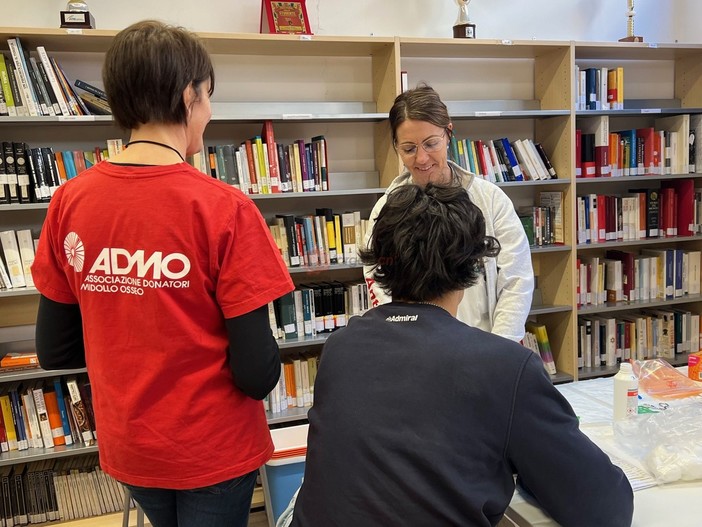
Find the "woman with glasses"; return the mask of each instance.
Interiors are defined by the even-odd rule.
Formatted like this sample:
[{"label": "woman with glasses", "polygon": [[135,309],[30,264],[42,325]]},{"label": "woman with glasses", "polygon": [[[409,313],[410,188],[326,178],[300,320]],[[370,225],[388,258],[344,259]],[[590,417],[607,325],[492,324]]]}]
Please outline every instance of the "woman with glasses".
[{"label": "woman with glasses", "polygon": [[[448,159],[448,150],[453,126],[446,107],[435,90],[425,84],[398,95],[389,114],[393,143],[404,164],[404,172],[394,180],[372,210],[369,221],[374,222],[386,202],[388,193],[399,186],[412,183],[422,186],[429,184],[453,184],[465,188],[472,202],[479,207],[485,218],[487,236],[496,237],[502,249],[498,257],[488,257],[483,260],[483,275],[477,283],[468,289],[458,309],[458,319],[474,327],[517,341],[523,338],[525,321],[531,306],[534,282],[529,245],[523,228],[510,199],[499,187],[474,175]],[[374,280],[371,268],[366,266],[364,272],[373,306],[390,302],[390,296]],[[366,246],[372,233],[370,228]]]}]

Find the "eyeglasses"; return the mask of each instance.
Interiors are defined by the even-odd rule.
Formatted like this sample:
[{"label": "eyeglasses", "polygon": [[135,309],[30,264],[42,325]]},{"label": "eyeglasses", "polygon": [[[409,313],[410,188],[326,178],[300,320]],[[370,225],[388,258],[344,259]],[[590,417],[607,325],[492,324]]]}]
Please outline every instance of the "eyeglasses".
[{"label": "eyeglasses", "polygon": [[[440,151],[444,145],[444,134],[437,136],[431,136],[421,143],[421,146],[426,153],[434,153]],[[414,144],[403,143],[397,147],[400,156],[404,158],[411,158],[417,155],[418,149],[418,145]]]}]

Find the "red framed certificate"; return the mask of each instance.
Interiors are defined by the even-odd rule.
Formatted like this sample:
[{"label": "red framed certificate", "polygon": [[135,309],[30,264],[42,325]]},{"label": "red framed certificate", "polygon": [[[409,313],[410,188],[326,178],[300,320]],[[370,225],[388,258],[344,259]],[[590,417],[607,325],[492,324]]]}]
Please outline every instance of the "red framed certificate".
[{"label": "red framed certificate", "polygon": [[285,34],[312,34],[310,27],[305,4],[305,0],[286,1],[268,0],[262,0],[260,28],[260,33]]}]

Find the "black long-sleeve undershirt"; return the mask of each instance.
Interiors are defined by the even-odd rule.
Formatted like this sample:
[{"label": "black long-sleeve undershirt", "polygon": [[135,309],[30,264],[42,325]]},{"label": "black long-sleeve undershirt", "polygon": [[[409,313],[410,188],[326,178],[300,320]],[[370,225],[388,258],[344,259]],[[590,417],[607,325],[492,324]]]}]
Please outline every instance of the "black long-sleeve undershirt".
[{"label": "black long-sleeve undershirt", "polygon": [[[232,372],[235,385],[245,394],[254,399],[261,400],[274,388],[280,377],[280,362],[278,345],[271,332],[268,315],[268,309],[266,305],[238,317],[225,320],[229,343],[228,361]],[[42,295],[39,302],[35,339],[37,355],[42,368],[55,370],[81,368],[86,366],[81,313],[78,304],[65,304],[53,301]]]}]

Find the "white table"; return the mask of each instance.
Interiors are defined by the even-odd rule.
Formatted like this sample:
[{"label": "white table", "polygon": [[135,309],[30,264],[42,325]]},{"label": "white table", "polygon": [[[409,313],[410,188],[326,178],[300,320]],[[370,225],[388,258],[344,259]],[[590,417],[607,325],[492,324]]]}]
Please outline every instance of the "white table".
[{"label": "white table", "polygon": [[[702,527],[702,481],[697,480],[693,482],[681,482],[641,489],[634,492],[634,508],[633,527]],[[572,405],[581,422],[581,429],[606,451],[610,445],[606,434],[611,435],[613,379],[609,377],[556,386]],[[520,493],[516,492],[505,516],[519,527],[555,527],[559,525],[538,506],[526,501]],[[659,403],[643,395],[640,404],[655,406]],[[702,416],[702,397],[697,397],[692,404],[700,406],[700,411]],[[686,367],[679,369],[686,374]]]}]

